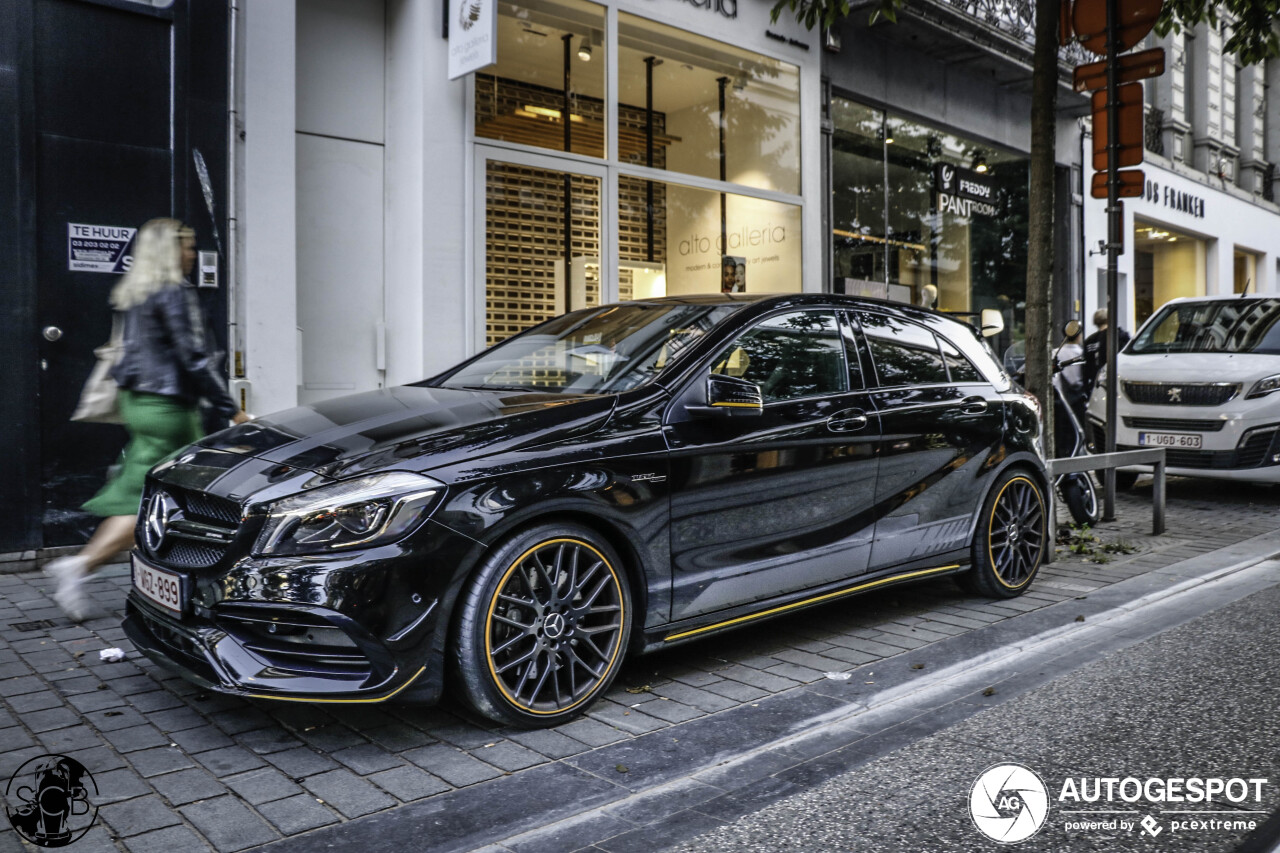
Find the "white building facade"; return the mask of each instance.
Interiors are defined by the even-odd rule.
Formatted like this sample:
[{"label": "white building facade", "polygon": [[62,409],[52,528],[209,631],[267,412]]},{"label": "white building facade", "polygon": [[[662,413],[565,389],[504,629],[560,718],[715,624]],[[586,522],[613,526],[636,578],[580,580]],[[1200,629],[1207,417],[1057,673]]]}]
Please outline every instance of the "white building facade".
[{"label": "white building facade", "polygon": [[237,9],[234,108],[235,257],[230,265],[232,375],[249,409],[256,413],[424,378],[524,328],[567,310],[634,297],[700,293],[823,290],[821,67],[819,37],[785,21],[770,23],[768,3],[727,0],[530,0],[496,3],[497,62],[456,80],[447,79],[449,40],[438,0],[251,0]]},{"label": "white building facade", "polygon": [[[1252,292],[1280,293],[1280,206],[1275,203],[1280,186],[1275,166],[1280,159],[1280,96],[1266,94],[1280,92],[1280,61],[1242,67],[1222,50],[1226,36],[1221,28],[1203,25],[1194,30],[1149,41],[1166,49],[1167,71],[1161,78],[1146,81],[1145,186],[1143,196],[1124,200],[1124,252],[1119,259],[1119,323],[1132,333],[1166,301],[1179,297]],[[1086,316],[1106,304],[1106,254],[1100,250],[1107,237],[1106,201],[1089,198],[1085,201]],[[1086,130],[1082,151],[1092,150]]]}]

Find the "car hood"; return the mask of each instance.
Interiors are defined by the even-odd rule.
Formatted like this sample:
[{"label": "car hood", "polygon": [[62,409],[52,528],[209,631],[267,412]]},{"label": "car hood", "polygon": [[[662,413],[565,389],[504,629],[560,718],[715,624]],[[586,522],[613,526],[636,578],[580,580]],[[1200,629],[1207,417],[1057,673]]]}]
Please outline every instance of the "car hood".
[{"label": "car hood", "polygon": [[322,401],[272,414],[207,437],[199,444],[216,451],[254,457],[266,462],[312,471],[329,477],[343,478],[390,468],[423,472],[466,460],[594,432],[606,423],[615,404],[614,396],[577,396],[525,391],[482,391],[433,387],[401,386]]},{"label": "car hood", "polygon": [[1139,381],[1200,383],[1209,382],[1234,382],[1247,386],[1258,379],[1280,373],[1280,355],[1213,353],[1183,353],[1135,355],[1122,353],[1118,357],[1117,370],[1123,380]]}]

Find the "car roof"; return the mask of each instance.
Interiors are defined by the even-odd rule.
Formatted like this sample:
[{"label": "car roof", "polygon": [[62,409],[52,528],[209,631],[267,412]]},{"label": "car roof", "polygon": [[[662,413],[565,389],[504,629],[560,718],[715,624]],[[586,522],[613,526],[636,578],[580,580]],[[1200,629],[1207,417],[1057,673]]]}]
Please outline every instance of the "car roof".
[{"label": "car roof", "polygon": [[828,293],[791,293],[757,294],[713,293],[649,298],[625,304],[690,304],[705,305],[728,304],[752,304],[766,307],[792,305],[828,305],[834,307],[857,308],[870,308],[904,317],[920,319],[940,319],[964,324],[964,319],[957,315],[895,301],[867,297]]},{"label": "car roof", "polygon": [[1219,294],[1199,296],[1179,297],[1170,300],[1163,304],[1179,303],[1197,303],[1223,301],[1252,301],[1269,299],[1273,300],[1280,298],[1280,294],[1272,293],[1255,293],[1233,294]]}]

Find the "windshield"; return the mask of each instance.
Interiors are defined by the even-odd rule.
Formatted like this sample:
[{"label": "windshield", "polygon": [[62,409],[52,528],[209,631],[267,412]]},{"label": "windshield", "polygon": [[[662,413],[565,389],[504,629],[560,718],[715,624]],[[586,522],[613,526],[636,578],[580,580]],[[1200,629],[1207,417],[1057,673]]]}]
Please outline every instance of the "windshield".
[{"label": "windshield", "polygon": [[644,384],[711,328],[742,307],[742,303],[707,305],[636,302],[578,311],[554,319],[495,346],[439,383],[444,387],[489,390],[529,390],[575,394],[618,393]]},{"label": "windshield", "polygon": [[1127,350],[1129,354],[1223,352],[1230,353],[1280,354],[1280,299],[1237,299],[1167,305],[1140,333]]}]

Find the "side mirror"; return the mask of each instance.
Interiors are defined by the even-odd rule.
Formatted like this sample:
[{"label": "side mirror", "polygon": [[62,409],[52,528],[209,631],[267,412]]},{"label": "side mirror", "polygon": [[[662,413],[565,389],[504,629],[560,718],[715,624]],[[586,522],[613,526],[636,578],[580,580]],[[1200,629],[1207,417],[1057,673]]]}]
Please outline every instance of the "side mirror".
[{"label": "side mirror", "polygon": [[693,414],[706,417],[724,417],[757,416],[763,413],[763,400],[760,388],[755,384],[740,378],[719,374],[710,374],[707,378],[707,406],[691,405],[686,408]]},{"label": "side mirror", "polygon": [[1005,330],[1003,314],[998,309],[990,308],[986,308],[981,311],[980,317],[981,335],[984,337],[990,337],[998,334]]},{"label": "side mirror", "polygon": [[1066,339],[1070,339],[1076,337],[1081,331],[1081,323],[1077,320],[1073,319],[1066,322],[1063,327],[1063,334]]}]

